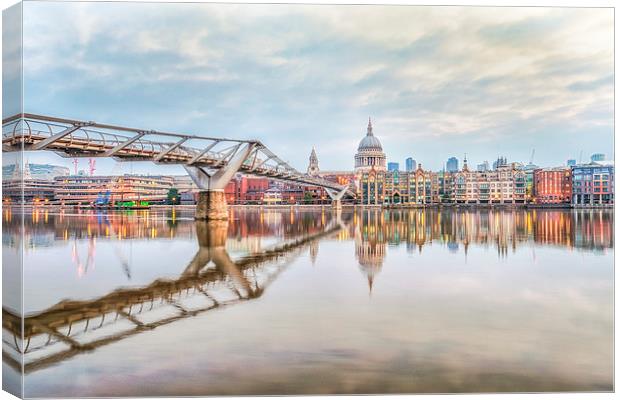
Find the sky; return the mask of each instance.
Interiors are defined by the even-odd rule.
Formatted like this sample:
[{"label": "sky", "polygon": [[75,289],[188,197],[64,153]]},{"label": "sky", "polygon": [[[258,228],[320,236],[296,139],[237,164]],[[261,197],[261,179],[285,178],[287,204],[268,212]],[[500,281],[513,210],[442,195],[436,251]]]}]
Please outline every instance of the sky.
[{"label": "sky", "polygon": [[[388,160],[403,163],[410,155],[427,169],[440,170],[451,155],[461,159],[466,152],[470,166],[501,156],[527,163],[535,148],[534,163],[543,166],[564,165],[569,158],[586,160],[597,151],[613,159],[613,9],[396,6],[266,5],[143,3],[24,3],[24,111],[147,129],[247,139],[257,138],[299,170],[305,170],[312,147],[316,148],[321,170],[352,170],[357,145],[365,134],[368,117],[372,117],[375,134],[381,141]],[[165,173],[182,170],[145,163],[118,166],[111,160],[98,159],[98,173],[138,172]],[[40,151],[26,155],[29,162],[47,162],[71,166],[71,160]],[[87,168],[87,159],[81,159],[80,168]]]}]

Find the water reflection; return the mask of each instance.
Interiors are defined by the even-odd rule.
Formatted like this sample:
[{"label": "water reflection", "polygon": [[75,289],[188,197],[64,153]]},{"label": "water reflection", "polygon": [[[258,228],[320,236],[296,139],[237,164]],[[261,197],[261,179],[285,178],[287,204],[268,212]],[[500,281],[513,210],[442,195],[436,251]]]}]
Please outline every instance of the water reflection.
[{"label": "water reflection", "polygon": [[[462,248],[465,253],[471,244],[495,247],[498,254],[507,255],[509,249],[515,250],[519,245],[531,242],[537,244],[554,245],[585,250],[603,250],[613,248],[613,212],[604,210],[579,210],[575,211],[557,210],[482,210],[468,211],[431,209],[429,210],[387,211],[371,210],[359,211],[354,217],[355,234],[361,242],[369,244],[373,249],[368,249],[374,257],[380,257],[385,251],[375,247],[381,244],[395,245],[406,244],[409,251],[422,251],[423,247],[434,242],[446,245],[452,252]],[[364,254],[365,250],[359,249]]]},{"label": "water reflection", "polygon": [[[421,251],[423,247],[434,242],[446,245],[450,250],[467,249],[472,244],[495,247],[498,254],[503,255],[527,242],[586,250],[601,251],[613,248],[613,212],[608,210],[514,210],[510,211],[502,210],[469,211],[428,209],[401,211],[360,210],[351,214],[343,213],[345,217],[351,219],[348,230],[340,233],[339,240],[346,240],[353,236],[362,243],[368,243],[373,249],[359,249],[358,257],[380,257],[385,252],[376,246],[406,244],[408,251]],[[175,238],[193,238],[195,234],[192,213],[173,210],[162,212],[139,211],[128,213],[102,214],[90,211],[78,215],[65,213],[53,214],[46,210],[36,209],[23,217],[24,226],[25,250],[43,246],[53,246],[58,241],[91,238],[104,238],[117,240]],[[292,208],[285,212],[270,210],[256,212],[233,209],[227,226],[227,237],[236,239],[275,236],[286,238],[315,232],[324,228],[333,215],[330,211],[304,212]],[[14,218],[15,212],[8,209],[4,211],[4,225],[3,245],[11,247],[20,246],[22,217]],[[254,242],[255,249],[260,247],[259,242]]]},{"label": "water reflection", "polygon": [[[232,208],[229,220],[222,223],[195,222],[191,211],[170,210],[123,213],[53,213],[40,208],[23,215],[5,209],[3,217],[3,251],[24,253],[25,324],[9,303],[3,307],[4,362],[26,372],[32,395],[165,395],[418,392],[512,390],[607,390],[611,387],[612,301],[613,212],[604,210],[411,210],[389,211],[358,209],[354,212],[293,208],[281,209]],[[149,378],[100,385],[100,377],[120,376],[125,363],[140,371],[158,370]],[[66,384],[72,373],[83,378]],[[270,381],[280,381],[280,386],[260,386]]]},{"label": "water reflection", "polygon": [[[23,322],[19,315],[7,308],[3,308],[3,327],[6,335],[12,338],[4,343],[5,361],[18,370],[23,367],[25,374],[49,366],[77,355],[137,334],[218,308],[260,297],[268,286],[299,252],[300,248],[342,228],[340,218],[330,219],[328,224],[315,224],[307,218],[303,235],[293,235],[291,230],[286,230],[285,240],[274,246],[233,261],[226,248],[231,224],[233,233],[238,231],[238,225],[227,221],[212,222],[196,221],[184,225],[194,227],[199,249],[177,279],[159,279],[146,286],[117,289],[104,296],[90,300],[64,300],[45,310],[27,315]],[[87,219],[81,223],[68,225],[76,228],[75,235],[81,235],[83,229],[88,232],[89,246],[95,244],[94,237],[105,228],[106,236],[113,232],[110,226],[120,230],[126,239],[127,231],[136,234],[147,232],[147,237],[151,237],[147,220],[126,226],[127,215],[97,216],[99,224],[91,226]],[[59,216],[60,229],[66,232],[65,217]],[[40,220],[33,218],[31,226],[36,233]],[[69,240],[64,232],[62,240]],[[50,220],[46,218],[44,224],[49,224]],[[83,267],[78,261],[78,270]],[[108,216],[116,223],[111,223]]]},{"label": "water reflection", "polygon": [[434,242],[446,246],[448,250],[455,253],[462,249],[465,256],[471,244],[486,247],[494,247],[499,257],[506,257],[510,250],[515,251],[519,245],[530,243],[546,246],[550,245],[592,251],[603,251],[613,248],[613,212],[605,210],[579,210],[575,211],[557,210],[441,210],[434,209],[395,211],[384,211],[373,209],[356,211],[351,227],[356,245],[355,254],[361,269],[368,279],[369,290],[371,291],[375,276],[381,270],[386,253],[386,247],[405,244],[408,252],[422,252],[424,246],[430,245]]}]

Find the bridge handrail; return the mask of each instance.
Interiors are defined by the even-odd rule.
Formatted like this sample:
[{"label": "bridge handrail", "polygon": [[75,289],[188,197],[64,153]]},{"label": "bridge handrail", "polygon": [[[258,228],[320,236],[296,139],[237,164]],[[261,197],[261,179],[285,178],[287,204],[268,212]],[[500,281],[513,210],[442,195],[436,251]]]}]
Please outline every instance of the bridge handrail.
[{"label": "bridge handrail", "polygon": [[[342,191],[345,186],[321,178],[313,177],[300,172],[279,157],[259,140],[246,140],[148,130],[63,118],[27,113],[23,113],[3,119],[3,149],[16,150],[15,140],[30,143],[34,140],[47,141],[48,149],[58,152],[63,156],[78,157],[96,157],[105,156],[133,160],[150,160],[157,163],[201,164],[208,168],[227,165],[242,144],[254,144],[254,150],[243,164],[243,173],[293,181],[301,185],[313,185]],[[178,138],[176,142],[150,140],[145,137],[149,135],[172,138]],[[189,140],[207,142],[206,147],[200,148],[183,145]],[[229,147],[222,149],[214,148],[222,143],[231,143]],[[117,132],[134,134],[126,136]],[[23,128],[19,130],[20,123]],[[54,139],[54,135],[60,136]],[[56,145],[54,149],[52,142]]]}]

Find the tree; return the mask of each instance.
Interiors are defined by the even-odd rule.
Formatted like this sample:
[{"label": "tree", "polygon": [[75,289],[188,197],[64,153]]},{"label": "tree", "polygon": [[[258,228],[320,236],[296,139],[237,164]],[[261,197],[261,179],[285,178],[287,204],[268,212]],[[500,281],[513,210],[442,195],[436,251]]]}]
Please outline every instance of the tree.
[{"label": "tree", "polygon": [[309,192],[305,192],[304,195],[304,203],[307,204],[311,204],[313,199],[313,197],[311,193]]},{"label": "tree", "polygon": [[178,191],[178,189],[174,188],[170,188],[167,195],[167,204],[175,205],[176,204],[180,204],[180,197]]}]

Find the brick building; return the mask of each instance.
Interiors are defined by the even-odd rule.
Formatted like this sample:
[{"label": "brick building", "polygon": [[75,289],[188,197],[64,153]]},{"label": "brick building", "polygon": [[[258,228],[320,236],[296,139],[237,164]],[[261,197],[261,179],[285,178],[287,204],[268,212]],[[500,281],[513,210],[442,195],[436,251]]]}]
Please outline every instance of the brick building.
[{"label": "brick building", "polygon": [[568,167],[560,167],[556,168],[547,168],[534,170],[533,181],[533,188],[534,202],[538,204],[559,204],[566,203],[570,205],[572,193],[572,180],[571,169]]}]

